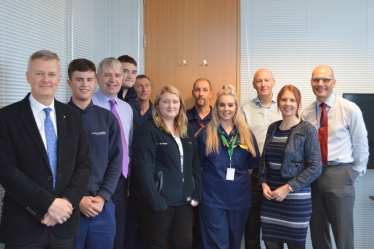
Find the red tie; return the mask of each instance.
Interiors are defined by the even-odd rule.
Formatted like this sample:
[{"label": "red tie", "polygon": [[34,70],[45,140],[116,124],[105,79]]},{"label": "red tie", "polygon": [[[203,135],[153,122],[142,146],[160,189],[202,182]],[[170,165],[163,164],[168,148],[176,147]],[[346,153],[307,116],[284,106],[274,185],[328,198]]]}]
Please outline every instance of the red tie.
[{"label": "red tie", "polygon": [[322,159],[322,165],[325,165],[328,160],[328,116],[326,112],[326,105],[325,103],[321,103],[320,106],[322,109],[321,115],[320,118],[320,127],[318,133],[320,144]]}]

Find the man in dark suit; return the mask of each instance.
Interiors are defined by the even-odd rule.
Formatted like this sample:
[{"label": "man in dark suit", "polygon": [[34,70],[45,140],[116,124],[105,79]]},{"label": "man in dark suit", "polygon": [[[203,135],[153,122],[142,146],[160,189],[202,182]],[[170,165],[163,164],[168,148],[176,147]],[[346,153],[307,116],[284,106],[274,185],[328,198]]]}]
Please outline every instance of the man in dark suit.
[{"label": "man in dark suit", "polygon": [[5,243],[6,249],[45,248],[58,249],[75,247],[75,237],[79,232],[79,203],[86,189],[91,172],[91,164],[89,146],[83,126],[81,114],[78,110],[54,99],[55,92],[60,82],[60,61],[57,55],[48,51],[43,50],[35,52],[29,59],[28,68],[26,75],[27,80],[31,87],[31,92],[21,101],[0,109],[0,184],[5,188],[5,193],[0,231],[0,241]]}]

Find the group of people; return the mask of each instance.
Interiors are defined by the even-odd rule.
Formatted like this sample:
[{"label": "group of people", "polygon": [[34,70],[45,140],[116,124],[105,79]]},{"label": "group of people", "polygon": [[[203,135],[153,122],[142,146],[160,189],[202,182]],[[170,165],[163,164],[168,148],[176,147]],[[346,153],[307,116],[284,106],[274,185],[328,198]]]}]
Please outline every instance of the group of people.
[{"label": "group of people", "polygon": [[[72,97],[67,106],[53,98],[60,81],[60,60],[56,54],[43,50],[30,55],[26,77],[32,91],[23,100],[0,109],[0,183],[5,190],[0,228],[0,239],[9,249],[41,248],[166,248],[168,244],[172,248],[239,248],[244,232],[246,249],[260,249],[260,233],[267,249],[281,249],[285,243],[289,249],[305,248],[307,230],[310,225],[313,248],[332,248],[329,230],[331,225],[337,249],[353,248],[353,211],[357,178],[365,173],[368,156],[367,133],[360,109],[355,104],[335,95],[332,91],[336,84],[333,70],[323,64],[312,71],[311,86],[317,99],[300,114],[301,94],[297,86],[285,85],[275,97],[272,90],[276,82],[269,69],[260,69],[254,75],[253,84],[258,96],[241,107],[234,85],[226,85],[217,92],[214,106],[208,105],[213,93],[210,81],[202,77],[194,82],[192,92],[196,105],[187,111],[181,92],[170,84],[158,90],[154,102],[150,102],[151,82],[146,75],[137,75],[137,62],[128,55],[102,60],[96,69],[95,64],[86,59],[76,59],[69,63],[67,83],[72,91]],[[94,94],[96,81],[100,89]]]}]

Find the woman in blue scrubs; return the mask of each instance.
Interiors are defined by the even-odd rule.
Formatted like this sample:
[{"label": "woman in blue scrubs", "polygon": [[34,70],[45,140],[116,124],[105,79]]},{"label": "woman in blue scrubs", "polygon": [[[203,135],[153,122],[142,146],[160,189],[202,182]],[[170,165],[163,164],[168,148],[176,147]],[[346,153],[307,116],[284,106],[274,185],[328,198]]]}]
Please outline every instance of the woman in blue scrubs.
[{"label": "woman in blue scrubs", "polygon": [[201,129],[197,136],[198,149],[202,171],[202,198],[200,208],[200,218],[202,233],[204,247],[209,249],[220,248],[225,249],[229,248],[236,249],[240,248],[241,240],[251,205],[251,170],[258,167],[260,154],[258,148],[256,140],[245,120],[239,108],[239,102],[237,97],[236,90],[232,85],[226,85],[218,92],[215,104],[212,111],[212,120],[207,126]]}]

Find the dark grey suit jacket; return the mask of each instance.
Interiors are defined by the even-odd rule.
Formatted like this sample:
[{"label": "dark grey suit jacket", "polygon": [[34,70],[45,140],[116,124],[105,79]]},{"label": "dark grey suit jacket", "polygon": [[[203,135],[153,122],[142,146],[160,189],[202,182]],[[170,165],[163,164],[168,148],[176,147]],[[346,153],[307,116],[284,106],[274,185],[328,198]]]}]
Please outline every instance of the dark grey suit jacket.
[{"label": "dark grey suit jacket", "polygon": [[76,209],[66,223],[56,225],[52,228],[55,234],[63,238],[76,236],[79,232],[79,203],[85,192],[91,172],[91,163],[89,146],[83,126],[81,114],[79,110],[55,100],[55,104],[58,140],[58,167],[55,191],[52,186],[52,174],[50,169],[48,156],[30,106],[29,93],[23,100],[0,109],[0,184],[5,188],[5,195],[3,201],[3,209],[0,227],[0,241],[10,245],[26,245],[38,241],[44,233],[51,229],[40,223],[55,198],[67,198]]}]

